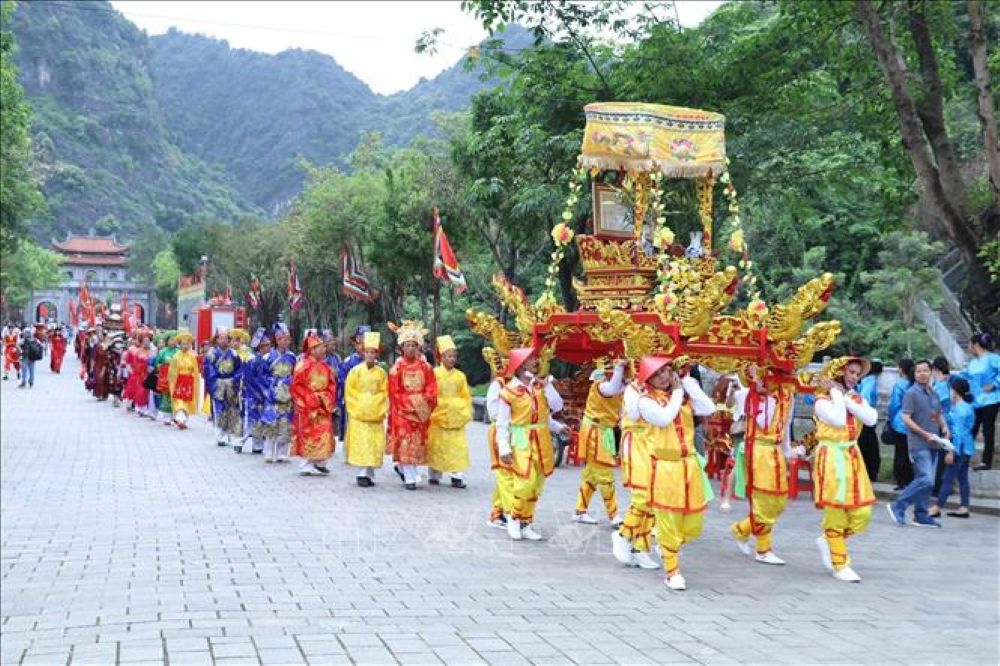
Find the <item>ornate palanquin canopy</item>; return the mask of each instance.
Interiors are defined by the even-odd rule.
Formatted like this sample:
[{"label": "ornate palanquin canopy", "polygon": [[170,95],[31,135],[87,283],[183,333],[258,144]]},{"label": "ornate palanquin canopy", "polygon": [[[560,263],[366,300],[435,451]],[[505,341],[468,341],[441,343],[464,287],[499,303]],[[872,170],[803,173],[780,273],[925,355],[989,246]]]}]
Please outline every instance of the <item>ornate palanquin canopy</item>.
[{"label": "ornate palanquin canopy", "polygon": [[668,178],[680,177],[687,178],[721,174],[725,170],[724,115],[687,108],[641,103],[608,102],[588,104],[584,109],[587,120],[579,162],[581,166],[603,170],[658,171]]},{"label": "ornate palanquin canopy", "polygon": [[[471,329],[491,341],[483,355],[498,373],[510,348],[530,343],[539,349],[544,365],[554,357],[582,365],[613,358],[636,360],[652,354],[673,357],[684,355],[719,372],[743,371],[754,364],[772,376],[793,378],[795,371],[810,362],[814,353],[831,345],[840,333],[839,321],[818,322],[803,332],[806,322],[824,310],[834,287],[833,276],[825,273],[802,286],[790,300],[769,307],[756,291],[748,251],[743,239],[736,194],[726,170],[723,116],[709,112],[650,104],[602,103],[585,106],[587,124],[578,169],[572,178],[563,218],[551,231],[555,245],[544,294],[532,305],[521,290],[499,275],[492,283],[503,305],[513,317],[514,329],[506,329],[493,315],[469,310],[467,317]],[[664,213],[663,178],[693,178],[702,232],[687,248],[675,244]],[[719,253],[713,249],[713,195],[716,182],[723,184],[732,230],[728,248],[739,254],[743,277],[734,266],[719,267]],[[580,305],[578,310],[570,313],[555,300],[557,267],[574,235],[585,279],[573,281]],[[567,225],[584,186],[591,186],[594,200],[594,234],[576,236]],[[751,291],[748,305],[723,314],[737,296],[741,282]]]}]

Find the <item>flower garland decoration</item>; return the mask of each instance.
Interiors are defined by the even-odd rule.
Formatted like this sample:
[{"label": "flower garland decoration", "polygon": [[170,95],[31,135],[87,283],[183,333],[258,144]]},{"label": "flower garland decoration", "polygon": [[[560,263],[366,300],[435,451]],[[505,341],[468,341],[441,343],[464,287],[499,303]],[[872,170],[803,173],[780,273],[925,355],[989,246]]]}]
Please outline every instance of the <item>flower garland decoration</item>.
[{"label": "flower garland decoration", "polygon": [[[723,192],[728,202],[727,206],[732,229],[728,243],[728,249],[741,255],[737,266],[744,272],[741,281],[748,287],[752,308],[759,313],[763,307],[766,312],[766,305],[762,299],[757,285],[758,279],[753,270],[754,265],[750,258],[748,246],[745,239],[737,192],[728,170],[720,176],[720,181],[724,186]],[[730,163],[727,157],[726,164]]]},{"label": "flower garland decoration", "polygon": [[572,241],[575,235],[569,223],[573,220],[575,206],[579,200],[580,192],[588,174],[588,168],[580,167],[573,172],[568,185],[569,191],[560,220],[552,229],[551,235],[555,248],[551,254],[545,282],[545,290],[536,302],[536,308],[544,308],[556,303],[555,296],[559,266],[565,256],[566,248]]}]

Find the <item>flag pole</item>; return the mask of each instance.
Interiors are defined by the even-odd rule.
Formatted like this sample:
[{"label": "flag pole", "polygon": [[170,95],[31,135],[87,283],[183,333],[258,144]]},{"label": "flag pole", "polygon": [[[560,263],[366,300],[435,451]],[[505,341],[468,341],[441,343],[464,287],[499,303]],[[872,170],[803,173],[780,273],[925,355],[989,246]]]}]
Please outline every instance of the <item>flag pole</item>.
[{"label": "flag pole", "polygon": [[432,318],[433,316],[432,329],[432,334],[436,345],[436,338],[441,334],[440,323],[441,308],[440,307],[440,279],[435,275],[436,251],[437,236],[439,232],[440,221],[438,208],[434,205],[433,212],[432,253],[432,276],[433,288],[432,293],[433,297]]}]

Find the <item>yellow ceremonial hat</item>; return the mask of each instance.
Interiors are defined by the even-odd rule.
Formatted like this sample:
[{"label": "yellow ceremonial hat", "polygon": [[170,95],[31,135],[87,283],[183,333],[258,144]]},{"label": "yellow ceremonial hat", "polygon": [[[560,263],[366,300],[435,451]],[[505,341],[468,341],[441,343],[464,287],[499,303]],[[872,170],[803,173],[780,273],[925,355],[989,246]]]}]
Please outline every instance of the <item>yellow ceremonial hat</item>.
[{"label": "yellow ceremonial hat", "polygon": [[363,349],[369,349],[380,350],[380,332],[365,332],[363,340]]},{"label": "yellow ceremonial hat", "polygon": [[445,335],[443,336],[439,336],[436,340],[438,353],[442,354],[449,351],[458,349],[450,335]]}]

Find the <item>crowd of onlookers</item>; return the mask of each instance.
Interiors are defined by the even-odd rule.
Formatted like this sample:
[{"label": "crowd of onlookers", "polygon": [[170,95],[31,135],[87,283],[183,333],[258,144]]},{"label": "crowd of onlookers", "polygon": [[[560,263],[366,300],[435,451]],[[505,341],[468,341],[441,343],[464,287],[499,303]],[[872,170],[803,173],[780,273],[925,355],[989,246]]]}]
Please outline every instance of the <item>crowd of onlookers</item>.
[{"label": "crowd of onlookers", "polygon": [[62,325],[39,323],[32,327],[9,322],[2,330],[3,381],[8,380],[12,374],[19,382],[19,388],[33,388],[35,380],[35,364],[48,353],[50,357],[50,370],[55,373],[60,372],[67,345],[68,334]]}]

